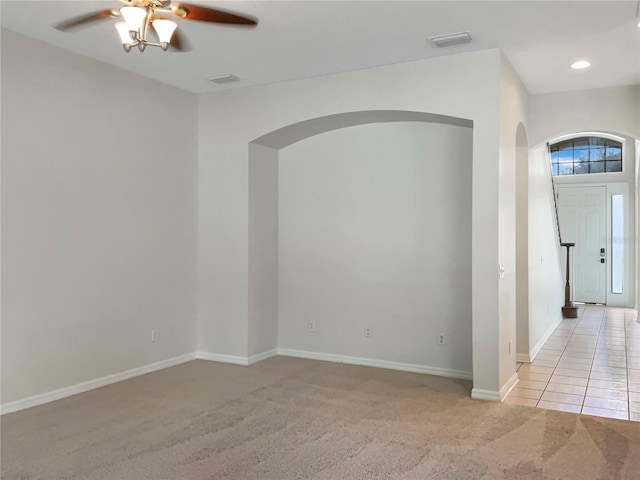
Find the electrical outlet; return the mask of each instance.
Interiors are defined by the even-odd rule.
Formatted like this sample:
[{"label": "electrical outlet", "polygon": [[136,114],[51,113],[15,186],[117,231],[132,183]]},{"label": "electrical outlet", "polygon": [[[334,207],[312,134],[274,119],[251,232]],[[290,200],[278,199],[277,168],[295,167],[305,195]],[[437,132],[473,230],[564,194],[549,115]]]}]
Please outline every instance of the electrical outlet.
[{"label": "electrical outlet", "polygon": [[440,333],[438,339],[438,345],[446,345],[446,336],[444,333]]},{"label": "electrical outlet", "polygon": [[151,332],[151,341],[153,342],[157,342],[158,340],[158,330],[156,329],[152,329]]},{"label": "electrical outlet", "polygon": [[371,337],[372,333],[370,328],[365,328],[364,331],[364,337],[368,338]]},{"label": "electrical outlet", "polygon": [[315,323],[314,321],[310,321],[308,327],[308,328],[310,332],[314,332],[316,328],[315,327]]}]

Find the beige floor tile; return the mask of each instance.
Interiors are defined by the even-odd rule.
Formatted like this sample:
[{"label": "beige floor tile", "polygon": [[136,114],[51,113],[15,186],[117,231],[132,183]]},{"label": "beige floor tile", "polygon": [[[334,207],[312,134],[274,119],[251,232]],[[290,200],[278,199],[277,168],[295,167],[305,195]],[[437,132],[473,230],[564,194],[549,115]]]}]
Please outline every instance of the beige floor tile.
[{"label": "beige floor tile", "polygon": [[551,376],[550,381],[557,384],[560,384],[582,386],[586,387],[590,379],[585,378],[573,377],[558,375],[555,374]]},{"label": "beige floor tile", "polygon": [[615,374],[620,375],[627,375],[627,369],[623,367],[610,366],[606,365],[593,364],[590,369],[595,372],[599,372]]},{"label": "beige floor tile", "polygon": [[540,400],[537,405],[537,408],[541,408],[550,410],[554,410],[567,412],[574,413],[581,413],[582,405],[562,404],[564,403],[546,401]]},{"label": "beige floor tile", "polygon": [[581,356],[586,355],[592,355],[594,354],[596,350],[595,348],[575,347],[567,347],[564,351],[564,355],[570,354],[571,355],[576,354],[576,353]]},{"label": "beige floor tile", "polygon": [[535,407],[538,402],[538,400],[537,399],[533,399],[511,396],[513,395],[509,395],[505,400],[504,403],[506,403],[516,405]]},{"label": "beige floor tile", "polygon": [[627,382],[621,381],[598,380],[594,379],[589,379],[588,383],[589,387],[592,387],[611,390],[627,391]]},{"label": "beige floor tile", "polygon": [[577,327],[574,331],[571,338],[572,341],[587,342],[596,342],[598,339],[598,335],[597,331],[594,333],[586,334],[588,333],[581,333],[585,330],[596,330],[595,328]]},{"label": "beige floor tile", "polygon": [[546,347],[553,350],[560,350],[564,351],[566,348],[566,344],[564,343],[560,344],[560,343],[555,342],[553,343],[547,344]]},{"label": "beige floor tile", "polygon": [[586,371],[590,371],[591,369],[591,365],[587,364],[571,362],[564,360],[562,360],[558,363],[557,368],[569,369]]},{"label": "beige floor tile", "polygon": [[521,367],[520,371],[528,371],[536,373],[551,374],[553,373],[554,369],[553,367],[546,367],[535,365],[530,364],[526,364]]},{"label": "beige floor tile", "polygon": [[628,418],[628,413],[625,411],[611,410],[600,408],[587,406],[583,406],[582,411],[583,414],[609,418],[614,418],[618,419],[627,420]]},{"label": "beige floor tile", "polygon": [[551,349],[546,346],[542,348],[541,348],[538,354],[560,355],[562,355],[565,349],[561,348],[557,349]]},{"label": "beige floor tile", "polygon": [[605,353],[599,353],[594,356],[593,361],[594,362],[596,362],[601,363],[602,361],[627,362],[627,357],[624,355],[617,355]]},{"label": "beige floor tile", "polygon": [[592,371],[589,376],[589,378],[600,380],[621,381],[627,381],[627,377],[626,374],[615,374],[607,372]]},{"label": "beige floor tile", "polygon": [[640,393],[640,383],[629,382],[628,385],[628,390],[631,392]]},{"label": "beige floor tile", "polygon": [[[603,369],[617,369],[624,370],[627,368],[627,364],[626,360],[622,361],[615,361],[604,359],[594,359],[593,364],[594,369],[596,368]],[[607,371],[603,370],[601,371]]]},{"label": "beige floor tile", "polygon": [[588,350],[588,352],[582,352],[587,353],[595,352],[597,348],[597,342],[592,342],[576,341],[572,338],[567,345],[567,349],[572,350],[576,349]]},{"label": "beige floor tile", "polygon": [[582,364],[591,365],[591,364],[593,360],[590,356],[576,356],[568,355],[564,354],[560,359],[560,363],[561,362],[567,361],[566,362]]},{"label": "beige floor tile", "polygon": [[586,391],[586,387],[582,386],[562,384],[558,383],[549,383],[546,387],[545,391],[551,392],[580,395],[585,395]]},{"label": "beige floor tile", "polygon": [[535,390],[515,387],[508,396],[510,396],[539,400],[543,392],[540,390]]},{"label": "beige floor tile", "polygon": [[576,395],[560,393],[545,391],[540,399],[546,401],[571,404],[578,405],[582,405],[584,396],[580,395]]},{"label": "beige floor tile", "polygon": [[528,379],[522,379],[518,382],[517,386],[520,388],[523,388],[535,390],[545,390],[546,385],[547,387],[547,382],[543,381],[539,381]]},{"label": "beige floor tile", "polygon": [[518,371],[518,375],[520,380],[531,380],[541,382],[547,382],[551,379],[551,374],[547,374],[539,373],[528,371],[522,371],[522,369]]},{"label": "beige floor tile", "polygon": [[538,360],[537,359],[532,362],[532,366],[545,367],[553,368],[557,365],[557,361],[554,361]]},{"label": "beige floor tile", "polygon": [[640,367],[640,358],[629,357],[629,358],[627,361],[627,368],[635,369],[639,369]]},{"label": "beige floor tile", "polygon": [[[590,384],[585,395],[589,396],[615,400],[622,400],[626,401],[628,398],[628,394],[626,390],[613,390],[594,387],[593,388]],[[603,408],[608,408],[607,406]]]},{"label": "beige floor tile", "polygon": [[604,398],[595,397],[587,395],[584,399],[583,405],[593,407],[608,409],[613,410],[628,411],[628,404],[627,400],[615,400]]},{"label": "beige floor tile", "polygon": [[539,353],[534,360],[534,362],[539,361],[543,361],[556,362],[560,360],[561,355],[555,355],[541,354]]},{"label": "beige floor tile", "polygon": [[589,373],[588,371],[572,369],[556,368],[554,372],[553,373],[558,375],[576,377],[584,378],[588,378],[589,377]]}]

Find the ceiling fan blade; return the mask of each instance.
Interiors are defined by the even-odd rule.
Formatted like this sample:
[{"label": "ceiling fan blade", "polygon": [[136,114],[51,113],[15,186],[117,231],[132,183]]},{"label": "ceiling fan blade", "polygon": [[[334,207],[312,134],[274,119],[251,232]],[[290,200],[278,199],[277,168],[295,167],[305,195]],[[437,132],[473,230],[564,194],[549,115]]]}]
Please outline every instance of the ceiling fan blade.
[{"label": "ceiling fan blade", "polygon": [[61,31],[66,31],[92,23],[101,20],[118,17],[120,15],[118,10],[108,9],[89,14],[76,17],[60,22],[54,25],[54,28]]},{"label": "ceiling fan blade", "polygon": [[215,23],[239,25],[245,25],[254,26],[258,24],[257,19],[246,16],[242,16],[221,10],[205,7],[184,3],[172,3],[170,6],[171,13],[176,17],[190,20]]}]

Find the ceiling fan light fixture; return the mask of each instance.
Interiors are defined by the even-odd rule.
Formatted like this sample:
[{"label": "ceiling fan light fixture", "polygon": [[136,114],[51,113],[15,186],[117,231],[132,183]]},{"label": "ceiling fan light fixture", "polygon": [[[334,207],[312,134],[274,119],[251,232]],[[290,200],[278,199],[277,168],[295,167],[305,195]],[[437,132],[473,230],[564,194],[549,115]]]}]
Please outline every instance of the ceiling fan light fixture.
[{"label": "ceiling fan light fixture", "polygon": [[152,25],[158,36],[159,42],[163,44],[169,44],[171,40],[173,34],[177,27],[176,23],[170,20],[164,19],[156,19],[152,21]]},{"label": "ceiling fan light fixture", "polygon": [[147,10],[143,8],[126,6],[120,9],[121,14],[126,24],[129,31],[139,32],[143,26],[145,22],[147,15]]},{"label": "ceiling fan light fixture", "polygon": [[[190,50],[189,45],[176,29],[178,24],[168,19],[167,14],[177,18],[214,24],[234,25],[254,27],[259,23],[255,18],[236,14],[222,10],[184,3],[172,3],[172,0],[119,0],[120,8],[105,9],[71,18],[53,25],[58,31],[69,32],[78,27],[99,21],[117,18],[122,20],[116,22],[115,26],[122,45],[125,51],[130,52],[136,45],[140,51],[145,51],[148,46],[159,47],[164,51],[168,50],[171,45],[176,52],[184,52]],[[155,35],[148,39],[148,35],[150,27],[154,28]]]},{"label": "ceiling fan light fixture", "polygon": [[125,21],[115,22],[115,27],[119,35],[121,41],[123,45],[132,45],[133,41],[132,37],[127,25]]}]

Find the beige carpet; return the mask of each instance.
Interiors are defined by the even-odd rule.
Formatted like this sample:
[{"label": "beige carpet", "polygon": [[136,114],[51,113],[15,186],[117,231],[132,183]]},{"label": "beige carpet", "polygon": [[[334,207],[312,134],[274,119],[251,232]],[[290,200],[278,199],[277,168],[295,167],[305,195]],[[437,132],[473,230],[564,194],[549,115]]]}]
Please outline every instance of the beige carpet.
[{"label": "beige carpet", "polygon": [[606,419],[469,399],[470,382],[370,368],[278,357],[247,367],[196,361],[17,413],[2,416],[2,479],[121,479],[125,480],[232,479],[407,479],[640,479],[640,423]]}]

